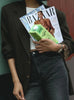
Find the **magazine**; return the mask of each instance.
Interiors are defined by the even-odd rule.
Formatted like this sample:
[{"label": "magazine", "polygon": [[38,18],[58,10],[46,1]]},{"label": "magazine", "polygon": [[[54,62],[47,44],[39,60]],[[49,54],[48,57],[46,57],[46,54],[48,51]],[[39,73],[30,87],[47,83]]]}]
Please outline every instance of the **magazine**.
[{"label": "magazine", "polygon": [[20,19],[22,23],[32,38],[33,40],[37,40],[38,41],[43,38],[45,39],[47,39],[45,38],[50,39],[57,43],[61,43],[63,40],[62,34],[60,28],[59,23],[57,17],[56,11],[54,6],[50,7],[46,9],[45,8],[41,9],[40,7],[40,9],[36,8],[39,10],[35,10],[31,12],[26,15],[25,15],[22,17]]}]

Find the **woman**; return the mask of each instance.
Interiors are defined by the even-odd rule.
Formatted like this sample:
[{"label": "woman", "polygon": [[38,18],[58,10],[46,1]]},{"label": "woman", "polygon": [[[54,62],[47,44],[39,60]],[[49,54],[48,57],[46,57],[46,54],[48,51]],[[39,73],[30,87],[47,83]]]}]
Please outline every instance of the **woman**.
[{"label": "woman", "polygon": [[[26,30],[23,26],[19,19],[20,17],[38,7],[41,5],[41,2],[36,0],[25,0],[25,2],[23,1],[10,4],[3,7],[2,12],[2,50],[3,54],[8,62],[10,69],[14,86],[13,91],[13,93],[17,99],[18,100],[28,100],[32,99],[37,100],[41,100],[45,98],[45,99],[49,100],[69,100],[68,81],[68,77],[64,62],[62,57],[60,53],[58,53],[59,50],[66,51],[68,51],[68,56],[74,52],[74,48],[72,48],[74,44],[69,34],[68,34],[69,32],[64,15],[63,13],[56,9],[59,22],[64,40],[65,41],[61,44],[57,44],[52,41],[48,39],[43,39],[37,42],[35,41],[33,41],[33,43],[30,40],[30,38]],[[32,48],[32,43],[34,47],[35,46],[35,48]],[[36,47],[34,44],[39,44]],[[24,95],[25,93],[25,97]]]}]

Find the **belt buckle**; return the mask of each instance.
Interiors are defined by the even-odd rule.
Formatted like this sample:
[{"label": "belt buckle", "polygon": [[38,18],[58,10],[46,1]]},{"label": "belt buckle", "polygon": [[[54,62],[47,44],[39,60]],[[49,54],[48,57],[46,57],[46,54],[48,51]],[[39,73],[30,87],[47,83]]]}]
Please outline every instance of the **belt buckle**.
[{"label": "belt buckle", "polygon": [[34,50],[32,53],[34,56],[36,54]]}]

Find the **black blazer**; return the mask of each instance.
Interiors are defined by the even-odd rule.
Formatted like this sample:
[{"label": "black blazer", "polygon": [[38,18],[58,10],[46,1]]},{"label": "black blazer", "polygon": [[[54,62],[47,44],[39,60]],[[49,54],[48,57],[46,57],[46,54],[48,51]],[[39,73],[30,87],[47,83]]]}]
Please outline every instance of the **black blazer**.
[{"label": "black blazer", "polygon": [[[26,90],[28,85],[30,73],[31,72],[30,63],[31,63],[30,60],[30,39],[29,35],[26,30],[23,26],[19,19],[19,18],[25,14],[26,14],[25,2],[23,1],[18,2],[12,3],[7,5],[2,8],[1,26],[2,40],[2,52],[6,59],[14,58],[15,60],[16,67],[19,78],[23,86],[24,90],[25,92]],[[64,14],[58,10],[57,11],[56,9],[58,18],[62,33],[64,39],[64,43],[67,44],[70,50],[70,54],[72,54],[74,51],[74,43],[72,39],[69,34],[69,32],[65,18]]]}]

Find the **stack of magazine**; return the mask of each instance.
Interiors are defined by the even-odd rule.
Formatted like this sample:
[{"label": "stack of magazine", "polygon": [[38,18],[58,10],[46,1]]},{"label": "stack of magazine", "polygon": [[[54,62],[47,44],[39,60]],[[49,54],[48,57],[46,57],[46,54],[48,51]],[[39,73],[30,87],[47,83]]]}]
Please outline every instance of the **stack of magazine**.
[{"label": "stack of magazine", "polygon": [[41,6],[37,8],[31,12],[21,17],[20,16],[20,20],[28,32],[31,37],[34,41],[39,41],[41,39],[50,39],[54,41],[56,43],[61,43],[63,40],[62,34],[60,28],[56,12],[55,7],[53,6],[46,9],[43,4],[42,6],[41,4]]}]

